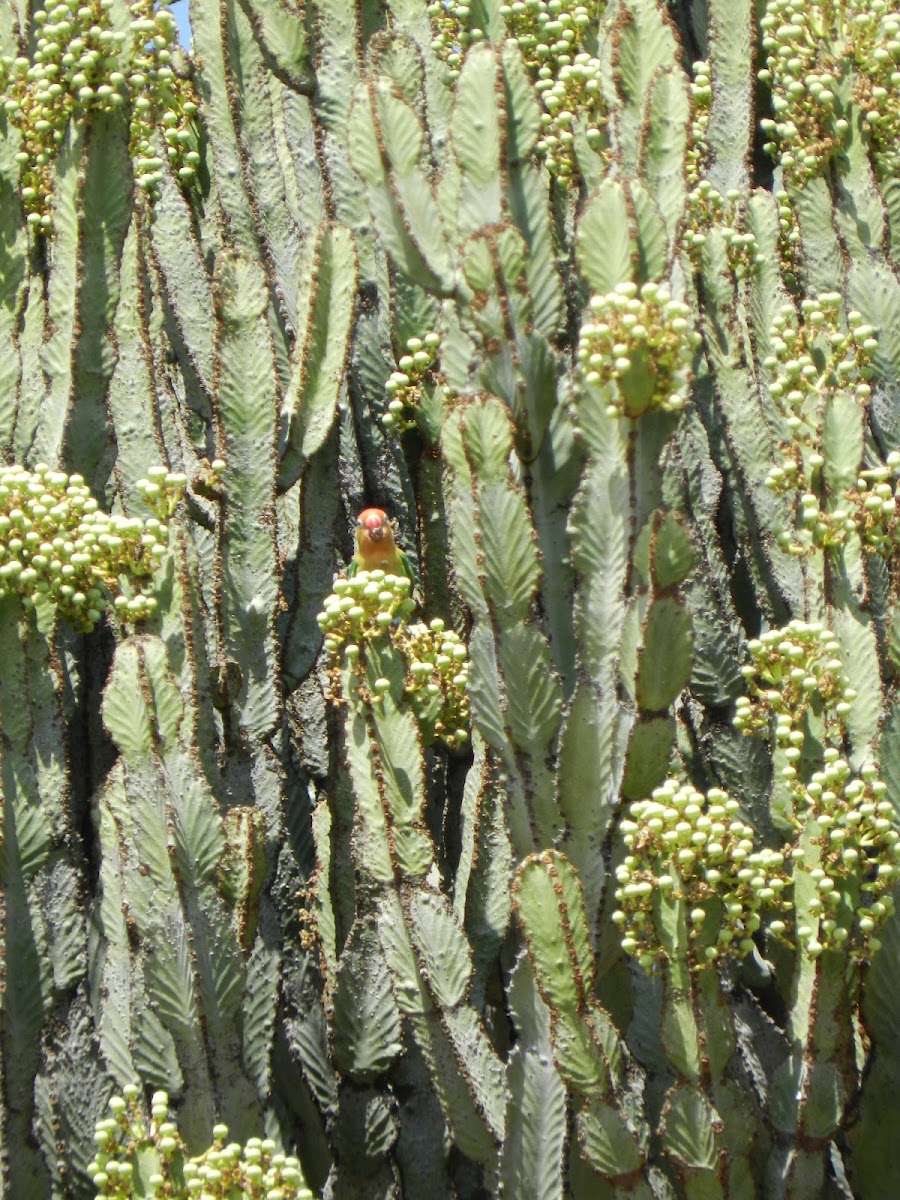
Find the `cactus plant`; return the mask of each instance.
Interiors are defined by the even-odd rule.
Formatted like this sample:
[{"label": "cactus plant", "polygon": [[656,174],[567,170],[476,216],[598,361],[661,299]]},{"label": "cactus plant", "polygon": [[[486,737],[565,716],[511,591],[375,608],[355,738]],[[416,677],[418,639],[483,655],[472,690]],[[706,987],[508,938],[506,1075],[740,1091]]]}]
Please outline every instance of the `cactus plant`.
[{"label": "cactus plant", "polygon": [[[898,1045],[900,722],[897,715],[900,378],[896,85],[900,15],[887,1],[475,0],[191,0],[192,50],[177,47],[167,3],[13,0],[0,7],[0,442],[0,791],[0,1192],[19,1198],[166,1195],[597,1198],[893,1196],[897,1177]],[[355,515],[384,509],[404,555],[379,563],[355,553]]]}]

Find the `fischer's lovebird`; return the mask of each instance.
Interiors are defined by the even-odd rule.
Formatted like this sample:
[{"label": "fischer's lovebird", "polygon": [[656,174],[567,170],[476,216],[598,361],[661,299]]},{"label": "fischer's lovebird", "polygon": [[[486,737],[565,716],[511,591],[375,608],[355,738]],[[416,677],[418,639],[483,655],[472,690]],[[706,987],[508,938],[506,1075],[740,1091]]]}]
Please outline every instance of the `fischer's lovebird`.
[{"label": "fischer's lovebird", "polygon": [[370,571],[380,569],[389,574],[408,577],[413,584],[415,580],[412,565],[406,554],[396,545],[392,525],[386,513],[378,508],[367,508],[360,513],[357,519],[357,550],[347,572],[351,577],[361,570]]}]

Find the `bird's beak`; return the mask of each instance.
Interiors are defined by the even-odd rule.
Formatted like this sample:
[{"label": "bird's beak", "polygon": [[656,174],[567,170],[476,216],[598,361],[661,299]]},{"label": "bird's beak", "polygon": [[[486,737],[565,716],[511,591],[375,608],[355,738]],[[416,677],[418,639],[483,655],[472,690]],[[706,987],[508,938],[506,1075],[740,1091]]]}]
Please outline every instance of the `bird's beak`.
[{"label": "bird's beak", "polygon": [[372,541],[377,542],[381,540],[384,536],[384,525],[378,525],[373,528],[369,528],[368,531],[369,536]]}]

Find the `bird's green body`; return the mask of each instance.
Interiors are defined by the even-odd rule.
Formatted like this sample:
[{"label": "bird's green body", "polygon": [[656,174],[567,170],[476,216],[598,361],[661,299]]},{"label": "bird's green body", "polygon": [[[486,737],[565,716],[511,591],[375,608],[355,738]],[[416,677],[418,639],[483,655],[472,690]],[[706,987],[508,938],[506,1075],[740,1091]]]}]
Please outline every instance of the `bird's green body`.
[{"label": "bird's green body", "polygon": [[406,577],[415,585],[415,574],[408,556],[396,544],[391,523],[384,511],[372,508],[364,510],[357,519],[357,550],[348,568],[348,576],[352,577],[361,570],[371,571],[380,569],[389,574]]}]

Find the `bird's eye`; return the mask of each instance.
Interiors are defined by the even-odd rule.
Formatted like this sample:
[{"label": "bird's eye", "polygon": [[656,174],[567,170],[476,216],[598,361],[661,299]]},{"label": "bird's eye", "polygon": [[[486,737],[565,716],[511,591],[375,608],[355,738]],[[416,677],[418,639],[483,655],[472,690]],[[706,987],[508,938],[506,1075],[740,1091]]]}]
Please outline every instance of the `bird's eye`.
[{"label": "bird's eye", "polygon": [[356,522],[357,527],[359,528],[363,528],[365,524],[363,520],[358,518]]}]

